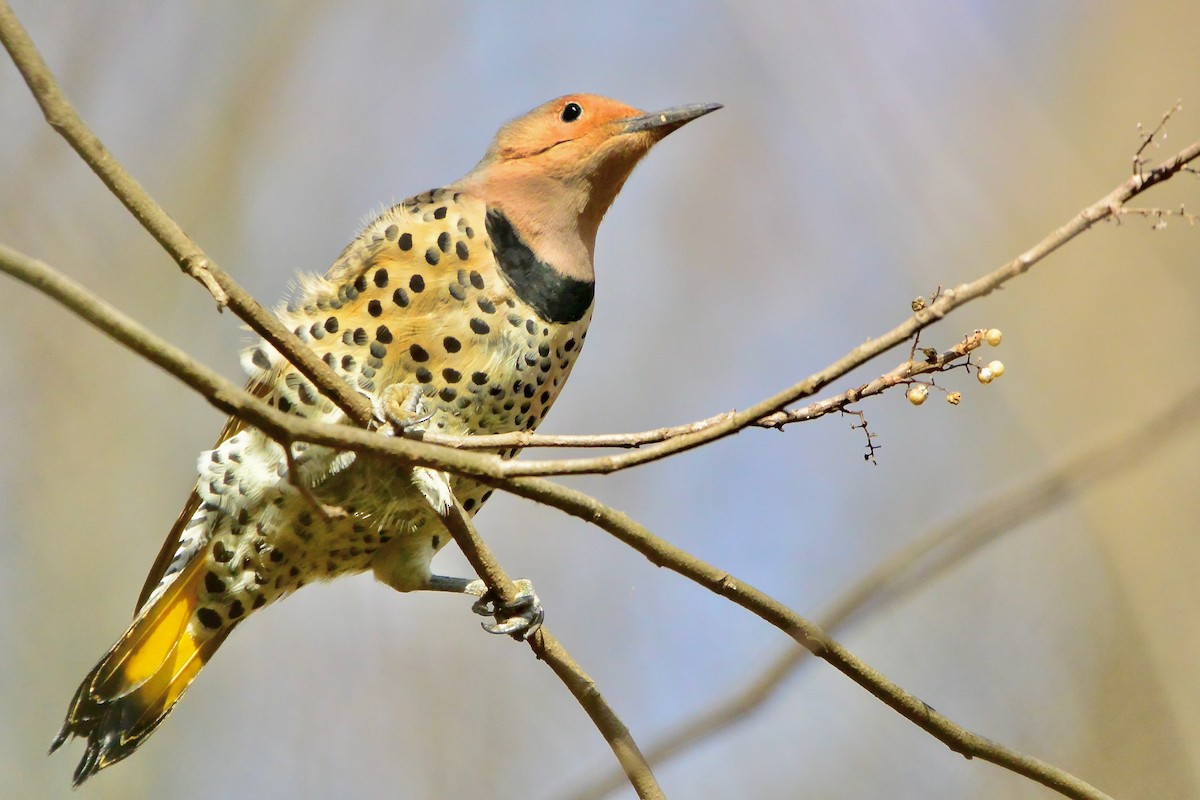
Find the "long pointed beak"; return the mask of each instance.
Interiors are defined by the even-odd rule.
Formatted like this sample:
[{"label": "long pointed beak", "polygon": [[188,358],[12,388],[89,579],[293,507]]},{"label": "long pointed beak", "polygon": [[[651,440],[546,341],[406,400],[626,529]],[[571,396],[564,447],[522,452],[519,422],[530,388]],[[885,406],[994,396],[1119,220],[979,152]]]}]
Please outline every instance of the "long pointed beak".
[{"label": "long pointed beak", "polygon": [[722,104],[712,103],[680,106],[622,120],[619,124],[622,133],[631,133],[650,130],[661,130],[666,134],[697,118],[722,108]]}]

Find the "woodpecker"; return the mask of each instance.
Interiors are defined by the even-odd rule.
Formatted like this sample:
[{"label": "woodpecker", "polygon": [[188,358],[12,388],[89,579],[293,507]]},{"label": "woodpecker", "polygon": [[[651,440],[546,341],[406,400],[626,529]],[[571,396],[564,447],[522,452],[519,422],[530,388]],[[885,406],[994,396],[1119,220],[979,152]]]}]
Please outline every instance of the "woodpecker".
[{"label": "woodpecker", "polygon": [[[280,319],[351,386],[371,399],[379,419],[459,436],[532,430],[545,418],[581,351],[593,309],[595,240],[600,222],[636,164],[666,135],[720,105],[687,105],[650,114],[601,96],[581,94],[557,98],[502,126],[480,164],[455,183],[414,196],[380,214],[348,245],[323,277],[301,275],[292,301],[276,311]],[[230,632],[250,615],[307,583],[370,570],[382,582],[402,592],[427,589],[479,594],[479,582],[433,575],[430,560],[451,538],[439,519],[450,491],[472,515],[492,492],[473,480],[304,443],[284,445],[235,419],[227,423],[214,448],[200,454],[196,484],[147,578],[131,626],[79,686],[52,751],[73,735],[86,738],[86,750],[74,775],[75,785],[134,752],[158,726]],[[346,417],[270,345],[259,341],[242,358],[253,393],[282,412],[330,423],[347,423]],[[525,585],[530,624],[541,619],[535,596]]]}]

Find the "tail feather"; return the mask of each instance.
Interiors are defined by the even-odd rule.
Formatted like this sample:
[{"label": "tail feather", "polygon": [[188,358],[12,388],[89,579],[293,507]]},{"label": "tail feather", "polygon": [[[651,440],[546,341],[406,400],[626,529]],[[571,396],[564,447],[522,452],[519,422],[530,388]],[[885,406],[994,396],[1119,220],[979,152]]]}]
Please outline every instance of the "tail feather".
[{"label": "tail feather", "polygon": [[142,609],[127,631],[82,682],[69,708],[64,725],[50,746],[53,753],[71,736],[87,737],[86,751],[74,774],[75,785],[133,753],[161,722],[236,624],[228,621],[224,627],[213,632],[191,624],[199,601],[205,567],[205,558],[195,558],[152,605]]}]

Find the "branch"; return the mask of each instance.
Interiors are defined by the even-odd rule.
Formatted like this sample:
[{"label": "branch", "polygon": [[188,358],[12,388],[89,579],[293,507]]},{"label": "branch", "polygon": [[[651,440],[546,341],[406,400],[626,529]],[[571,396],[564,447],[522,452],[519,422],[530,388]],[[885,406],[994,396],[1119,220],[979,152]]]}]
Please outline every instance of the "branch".
[{"label": "branch", "polygon": [[[819,625],[833,633],[914,593],[1004,535],[1056,508],[1070,497],[1101,482],[1123,475],[1200,422],[1200,385],[1184,393],[1172,405],[1148,419],[1137,428],[1088,451],[934,529],[875,567],[835,600],[822,617]],[[675,725],[672,730],[648,745],[646,755],[657,766],[715,737],[759,710],[807,659],[809,651],[789,648],[736,694]],[[601,778],[571,795],[571,800],[600,800],[620,787],[622,776],[618,772]]]},{"label": "branch", "polygon": [[[636,448],[673,439],[685,435],[709,431],[734,419],[737,411],[728,411],[699,421],[635,433],[597,434],[537,434],[526,431],[472,436],[464,436],[427,432],[421,437],[423,441],[460,449],[503,449],[515,447],[594,448]],[[976,330],[953,347],[943,352],[930,351],[923,361],[908,360],[887,373],[857,387],[799,409],[775,412],[749,422],[745,427],[781,429],[789,424],[816,419],[831,413],[843,411],[849,405],[866,398],[880,394],[896,385],[906,383],[921,375],[957,368],[953,363],[981,346],[984,340],[985,330]],[[521,461],[519,467],[531,464],[572,463],[576,462]],[[514,474],[525,475],[522,468]]]},{"label": "branch", "polygon": [[[5,0],[0,0],[0,38],[52,127],[61,134],[104,183],[187,274],[201,282],[215,299],[219,309],[227,306],[278,351],[357,424],[366,428],[374,417],[368,400],[350,388],[337,374],[208,257],[111,154],[77,114]],[[0,255],[13,275],[55,297],[109,334],[202,392],[208,389],[210,401],[230,414],[249,419],[248,399],[262,411],[270,409],[130,320],[119,326],[120,313],[64,278],[0,245]],[[576,698],[608,742],[640,798],[663,798],[652,772],[625,726],[605,701],[592,680],[548,632],[541,631],[530,644],[537,656],[548,664]],[[513,586],[455,502],[458,515],[447,527],[465,553],[485,570],[478,574],[503,598],[512,600]],[[288,420],[275,419],[258,427],[281,440],[291,466],[293,438],[286,432],[287,425],[270,425]]]},{"label": "branch", "polygon": [[494,484],[515,494],[552,506],[598,526],[645,556],[656,566],[666,567],[728,599],[784,632],[814,656],[820,657],[911,722],[966,758],[980,758],[1029,778],[1075,800],[1111,800],[1108,795],[1056,766],[1020,753],[964,729],[869,666],[827,635],[821,628],[758,589],[656,537],[633,519],[578,491],[537,478],[516,478]]},{"label": "branch", "polygon": [[[49,266],[0,244],[0,270],[58,301],[99,330],[173,375],[202,395],[217,408],[250,423],[284,444],[285,452],[290,453],[292,441],[321,442],[323,431],[333,434],[329,440],[335,448],[387,454],[406,466],[419,465],[444,468],[439,457],[448,454],[486,463],[496,457],[454,451],[443,447],[343,426],[319,424],[281,412],[212,371]],[[580,703],[610,745],[640,797],[657,799],[663,796],[648,765],[629,732],[598,691],[593,680],[573,660],[559,642],[546,631],[531,637],[530,644],[536,656],[545,661]],[[507,602],[515,595],[509,578],[489,552],[456,501],[457,517],[452,513],[441,518],[488,586]],[[312,498],[323,514],[325,508]]]},{"label": "branch", "polygon": [[1183,170],[1200,156],[1200,140],[1147,171],[1139,171],[1046,236],[1037,244],[1006,264],[975,280],[947,290],[907,320],[881,336],[868,341],[809,377],[741,411],[719,416],[713,424],[694,423],[695,428],[636,451],[600,457],[563,460],[526,460],[504,463],[503,470],[508,477],[578,474],[607,474],[683,452],[736,433],[804,398],[811,396],[832,382],[879,355],[902,343],[963,305],[985,296],[1006,283],[1023,274],[1049,255],[1102,220],[1120,216],[1126,202]]},{"label": "branch", "polygon": [[506,491],[556,507],[602,528],[647,557],[654,564],[668,568],[729,599],[785,632],[803,647],[835,667],[906,718],[967,758],[978,757],[1030,778],[1076,800],[1106,800],[1107,795],[1057,767],[1013,751],[963,729],[856,658],[815,625],[761,591],[659,539],[629,517],[580,492],[537,478],[504,479],[497,459],[343,426],[318,423],[281,412],[227,381],[43,263],[0,245],[0,269],[49,295],[110,336],[182,380],[217,407],[282,440],[296,440],[393,458],[403,466],[423,465],[462,473]]},{"label": "branch", "polygon": [[[652,770],[627,728],[604,699],[595,683],[569,655],[555,637],[543,626],[526,640],[536,656],[550,667],[574,696],[609,744],[627,780],[634,788],[640,798],[660,800],[665,797],[654,776]],[[469,517],[456,498],[452,496],[452,505],[440,518],[475,571],[499,600],[499,605],[512,605],[517,597],[516,588],[478,533]]]},{"label": "branch", "polygon": [[184,272],[200,282],[216,300],[218,309],[227,307],[273,346],[323,393],[359,425],[367,426],[373,417],[370,403],[360,394],[352,389],[327,365],[204,253],[199,247],[124,168],[80,117],[63,93],[42,57],[5,0],[0,0],[0,38],[38,103],[48,124],[61,135],[139,222],[177,263]]},{"label": "branch", "polygon": [[[713,426],[680,434],[639,451],[601,459],[517,463],[350,428],[320,424],[282,414],[233,386],[143,329],[112,327],[105,332],[167,369],[204,394],[215,405],[282,440],[303,440],[340,449],[383,454],[405,465],[430,466],[473,477],[506,490],[556,506],[599,525],[662,566],[666,566],[733,600],[785,632],[957,752],[995,762],[1073,797],[1102,798],[1103,794],[1060,769],[1010,751],[960,728],[868,667],[831,639],[822,630],[763,593],[657,539],[632,520],[585,495],[534,478],[517,476],[615,471],[682,452],[736,432],[815,393],[834,380],[923,330],[957,307],[990,293],[1099,221],[1117,215],[1126,201],[1174,175],[1200,154],[1199,142],[1148,172],[1141,171],[1014,261],[974,282],[949,290],[900,326],[852,351],[820,372],[742,412],[732,413]],[[51,123],[186,271],[207,285],[220,305],[227,304],[361,426],[371,421],[371,407],[210,261],[112,157],[72,110],[6,3],[0,0],[0,36]],[[94,305],[85,291],[60,276],[51,281],[40,265],[2,248],[0,252],[7,266],[13,254],[19,258],[9,271],[52,295],[59,289],[61,300],[86,318],[114,320],[120,316],[112,307]]]}]

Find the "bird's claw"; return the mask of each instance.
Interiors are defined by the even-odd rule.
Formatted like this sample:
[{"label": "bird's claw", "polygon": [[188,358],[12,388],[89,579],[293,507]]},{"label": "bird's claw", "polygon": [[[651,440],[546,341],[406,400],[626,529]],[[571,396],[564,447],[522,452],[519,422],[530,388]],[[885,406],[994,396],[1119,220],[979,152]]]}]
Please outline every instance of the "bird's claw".
[{"label": "bird's claw", "polygon": [[512,603],[503,603],[489,590],[484,590],[472,607],[473,613],[496,618],[496,623],[481,623],[481,628],[490,633],[500,635],[509,635],[518,640],[526,640],[540,629],[544,619],[544,609],[530,581],[525,578],[513,582],[518,591]]},{"label": "bird's claw", "polygon": [[397,383],[386,386],[373,401],[373,410],[375,418],[381,425],[385,424],[391,428],[385,433],[403,435],[411,432],[420,432],[425,424],[432,418],[433,412],[427,410],[423,400],[425,396],[423,390],[410,384]]}]

